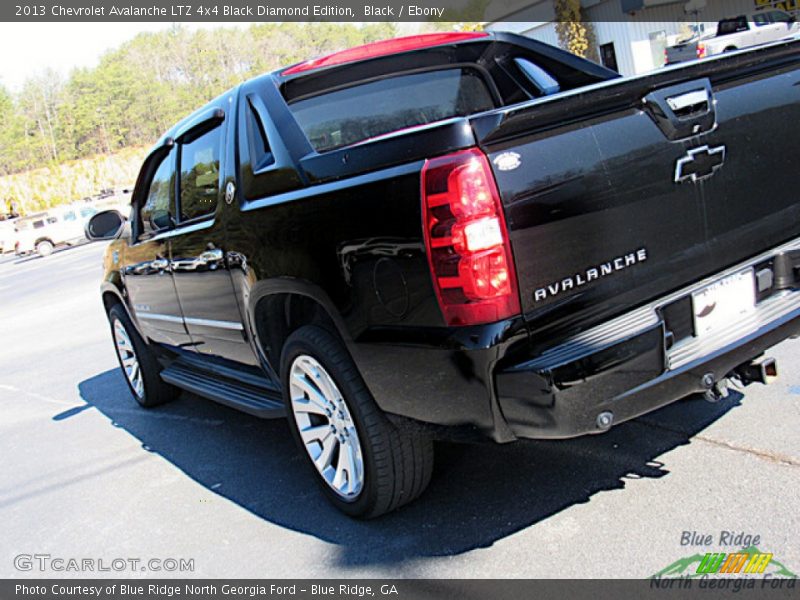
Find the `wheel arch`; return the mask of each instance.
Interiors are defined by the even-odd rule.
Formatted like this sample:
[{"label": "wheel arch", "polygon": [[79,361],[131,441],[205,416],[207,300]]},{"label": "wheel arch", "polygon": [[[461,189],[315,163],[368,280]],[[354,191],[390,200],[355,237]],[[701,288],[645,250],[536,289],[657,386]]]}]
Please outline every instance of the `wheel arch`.
[{"label": "wheel arch", "polygon": [[312,324],[320,326],[338,336],[348,347],[353,341],[339,312],[327,294],[318,286],[306,281],[290,279],[279,279],[257,283],[251,291],[248,306],[248,327],[256,349],[277,374],[280,369],[280,360],[281,352],[286,341],[291,334],[302,326]]},{"label": "wheel arch", "polygon": [[118,287],[112,283],[105,281],[101,287],[101,297],[106,315],[108,314],[112,307],[118,304],[122,306],[139,334],[146,339],[142,331],[137,318],[131,311]]}]

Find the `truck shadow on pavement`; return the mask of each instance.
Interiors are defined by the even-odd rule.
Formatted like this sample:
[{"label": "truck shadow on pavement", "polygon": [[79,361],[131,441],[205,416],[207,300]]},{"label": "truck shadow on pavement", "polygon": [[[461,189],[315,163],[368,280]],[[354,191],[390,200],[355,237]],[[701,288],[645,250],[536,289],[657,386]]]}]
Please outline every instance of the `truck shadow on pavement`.
[{"label": "truck shadow on pavement", "polygon": [[140,409],[130,395],[120,372],[115,368],[79,383],[79,391],[87,406],[73,408],[52,417],[60,421],[93,407],[140,441],[143,448],[164,458],[200,484],[267,521],[339,545],[340,553],[336,566],[395,564],[406,559],[455,555],[490,545],[576,504],[587,503],[600,491],[624,489],[628,479],[661,478],[669,473],[668,465],[657,459],[673,448],[690,443],[690,437],[741,403],[742,395],[736,392],[714,406],[700,399],[683,400],[642,419],[618,426],[603,435],[563,441],[468,445],[441,444],[437,447],[436,470],[428,491],[413,504],[382,518],[366,522],[351,520],[332,508],[317,489],[312,474],[295,447],[285,420],[264,421],[185,393],[178,400],[152,410]]}]

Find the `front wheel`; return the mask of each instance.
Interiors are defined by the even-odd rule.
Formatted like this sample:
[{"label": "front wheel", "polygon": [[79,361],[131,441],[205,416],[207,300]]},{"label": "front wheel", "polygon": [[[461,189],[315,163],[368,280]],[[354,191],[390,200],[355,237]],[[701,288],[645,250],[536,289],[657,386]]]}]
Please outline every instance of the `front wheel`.
[{"label": "front wheel", "polygon": [[144,407],[153,407],[173,399],[177,394],[177,389],[163,381],[160,377],[161,367],[152,351],[135,328],[123,306],[116,304],[109,310],[108,317],[111,327],[113,339],[120,366],[126,379],[129,389],[138,403]]},{"label": "front wheel", "polygon": [[328,499],[343,512],[353,517],[372,518],[394,510],[418,497],[428,485],[433,467],[433,445],[429,438],[420,434],[401,431],[390,422],[374,401],[343,344],[333,335],[320,327],[306,326],[299,329],[289,337],[282,353],[281,368],[284,398],[293,435]]}]

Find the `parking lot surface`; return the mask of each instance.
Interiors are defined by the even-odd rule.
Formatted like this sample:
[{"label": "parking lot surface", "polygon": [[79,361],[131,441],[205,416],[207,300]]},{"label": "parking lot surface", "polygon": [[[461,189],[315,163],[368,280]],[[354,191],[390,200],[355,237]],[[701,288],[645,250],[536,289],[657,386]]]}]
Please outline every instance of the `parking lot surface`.
[{"label": "parking lot surface", "polygon": [[[0,577],[76,576],[219,577],[566,577],[648,577],[687,555],[739,549],[718,545],[721,532],[759,536],[757,547],[800,575],[800,515],[800,341],[787,341],[769,353],[778,359],[780,379],[769,387],[753,385],[715,405],[697,399],[685,400],[604,434],[570,441],[437,446],[437,468],[428,492],[412,505],[376,521],[350,521],[327,504],[297,452],[284,421],[262,421],[190,395],[153,410],[140,409],[129,394],[117,365],[99,294],[102,243],[61,251],[50,257],[0,260],[0,524]],[[154,562],[123,572],[27,570],[20,554],[95,560],[109,566],[114,559],[192,560],[192,572],[164,572]],[[714,537],[711,548],[680,544],[685,531]]]}]

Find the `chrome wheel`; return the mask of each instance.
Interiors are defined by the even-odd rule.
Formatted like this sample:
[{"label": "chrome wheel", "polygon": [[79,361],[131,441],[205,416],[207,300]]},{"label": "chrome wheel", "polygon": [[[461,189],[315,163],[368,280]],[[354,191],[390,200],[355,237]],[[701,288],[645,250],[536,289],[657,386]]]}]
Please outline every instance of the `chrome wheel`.
[{"label": "chrome wheel", "polygon": [[317,360],[307,355],[298,355],[292,363],[289,372],[289,393],[293,417],[304,446],[319,473],[334,492],[346,501],[354,501],[364,487],[364,461],[355,423],[344,399],[332,378]]},{"label": "chrome wheel", "polygon": [[142,375],[138,359],[129,335],[121,321],[115,319],[113,327],[115,346],[124,372],[136,396],[141,399],[144,395],[144,387]]}]

